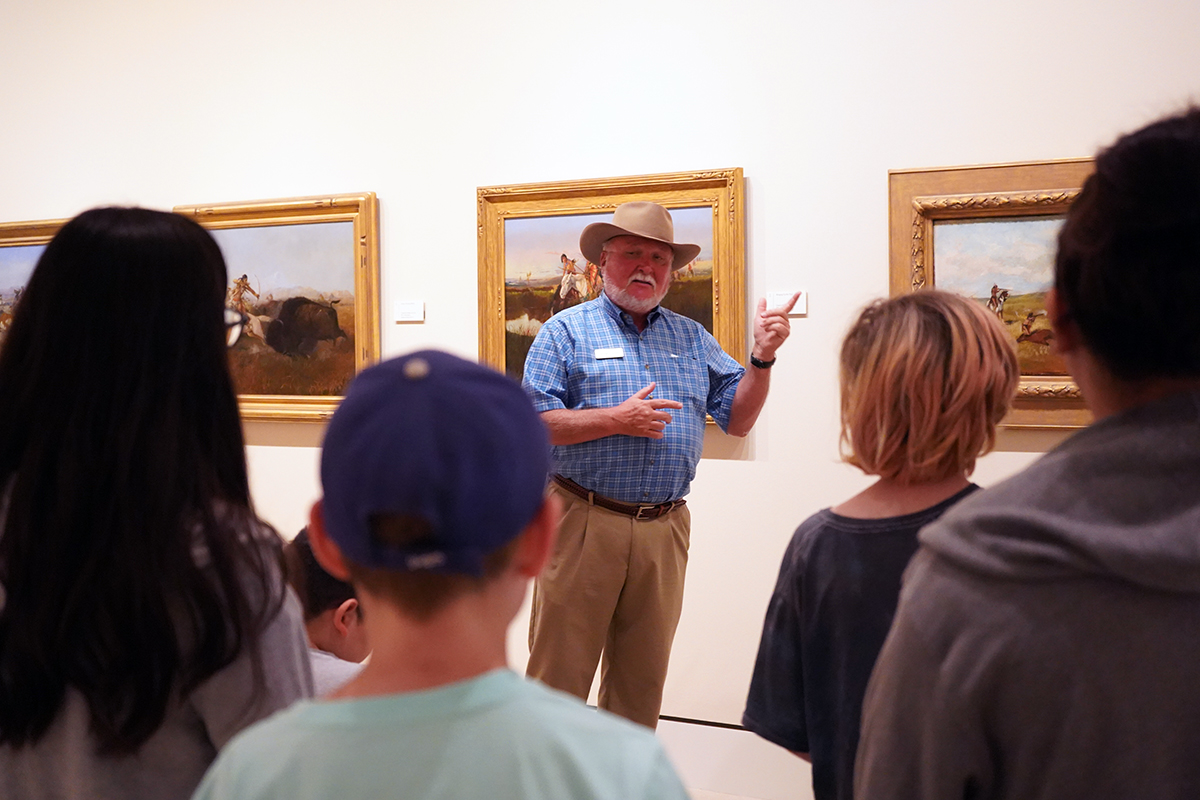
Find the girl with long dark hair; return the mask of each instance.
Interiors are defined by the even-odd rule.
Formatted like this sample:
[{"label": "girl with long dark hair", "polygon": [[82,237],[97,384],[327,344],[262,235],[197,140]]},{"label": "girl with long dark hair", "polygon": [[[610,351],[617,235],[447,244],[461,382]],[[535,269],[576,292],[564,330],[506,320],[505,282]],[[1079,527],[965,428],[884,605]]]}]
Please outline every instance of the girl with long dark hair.
[{"label": "girl with long dark hair", "polygon": [[242,727],[312,692],[300,613],[280,579],[278,536],[252,512],[237,403],[226,360],[225,264],[216,243],[200,225],[179,215],[136,208],[100,208],[70,220],[46,247],[21,298],[0,353],[0,797],[172,798],[189,796],[219,747]]}]

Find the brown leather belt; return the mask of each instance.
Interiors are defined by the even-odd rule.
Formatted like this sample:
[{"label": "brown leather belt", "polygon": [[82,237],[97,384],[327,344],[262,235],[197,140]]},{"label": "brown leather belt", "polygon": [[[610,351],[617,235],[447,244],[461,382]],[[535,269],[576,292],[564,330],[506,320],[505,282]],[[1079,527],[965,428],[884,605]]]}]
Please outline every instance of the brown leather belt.
[{"label": "brown leather belt", "polygon": [[654,505],[642,505],[626,503],[609,498],[591,491],[575,482],[555,473],[551,478],[558,486],[596,506],[641,520],[653,520],[665,515],[687,503],[683,498]]}]

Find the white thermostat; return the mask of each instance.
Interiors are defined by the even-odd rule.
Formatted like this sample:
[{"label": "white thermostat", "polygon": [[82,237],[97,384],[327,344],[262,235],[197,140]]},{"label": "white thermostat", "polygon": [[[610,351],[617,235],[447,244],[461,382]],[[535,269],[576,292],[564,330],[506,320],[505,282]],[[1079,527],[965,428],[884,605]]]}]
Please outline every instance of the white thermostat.
[{"label": "white thermostat", "polygon": [[397,323],[416,322],[423,322],[425,318],[425,306],[424,301],[414,300],[404,300],[395,302],[394,311],[394,316]]}]

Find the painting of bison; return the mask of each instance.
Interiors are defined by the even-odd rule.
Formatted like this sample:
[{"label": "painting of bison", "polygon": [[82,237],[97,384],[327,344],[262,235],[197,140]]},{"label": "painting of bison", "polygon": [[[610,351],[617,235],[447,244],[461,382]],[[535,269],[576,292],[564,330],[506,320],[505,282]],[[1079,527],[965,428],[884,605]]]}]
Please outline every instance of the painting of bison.
[{"label": "painting of bison", "polygon": [[265,335],[265,343],[277,352],[292,356],[312,356],[320,341],[335,341],[348,336],[340,326],[335,308],[303,297],[291,297],[282,304],[278,317],[268,324]]},{"label": "painting of bison", "polygon": [[228,354],[239,395],[341,396],[355,372],[355,298],[352,223],[324,223],[212,230],[225,256],[230,278],[227,290],[227,304],[246,315],[247,321],[243,334]]}]

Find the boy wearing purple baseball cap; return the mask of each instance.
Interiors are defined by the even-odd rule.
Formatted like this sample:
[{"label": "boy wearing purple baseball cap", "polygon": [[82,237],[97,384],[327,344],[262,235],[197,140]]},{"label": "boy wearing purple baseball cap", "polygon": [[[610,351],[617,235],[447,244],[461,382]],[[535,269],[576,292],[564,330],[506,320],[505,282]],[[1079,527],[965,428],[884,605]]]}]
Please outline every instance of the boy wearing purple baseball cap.
[{"label": "boy wearing purple baseball cap", "polygon": [[542,571],[552,554],[558,514],[557,500],[544,494],[550,462],[546,429],[521,388],[504,375],[441,352],[423,351],[376,365],[358,375],[327,429],[320,465],[324,497],[313,506],[309,529],[314,555],[331,574],[349,580],[357,590],[374,653],[361,674],[326,700],[302,702],[239,735],[224,749],[197,791],[195,798],[289,798],[360,797],[684,798],[688,797],[656,739],[649,731],[517,676],[506,664],[506,631],[520,607],[530,580]]}]

